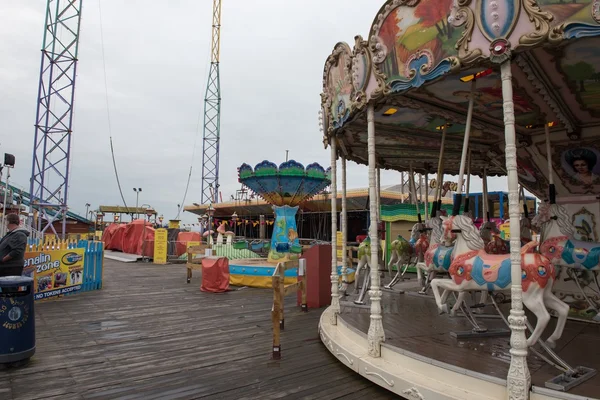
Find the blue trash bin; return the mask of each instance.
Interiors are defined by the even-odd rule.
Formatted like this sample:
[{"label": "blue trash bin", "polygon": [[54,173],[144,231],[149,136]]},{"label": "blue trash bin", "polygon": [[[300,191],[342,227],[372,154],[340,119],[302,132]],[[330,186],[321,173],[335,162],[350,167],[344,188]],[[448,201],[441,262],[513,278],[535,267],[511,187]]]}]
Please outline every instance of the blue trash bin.
[{"label": "blue trash bin", "polygon": [[35,321],[34,306],[33,279],[28,277],[18,276],[9,276],[7,277],[0,277],[0,364],[9,364],[16,363],[27,360],[35,354]]}]

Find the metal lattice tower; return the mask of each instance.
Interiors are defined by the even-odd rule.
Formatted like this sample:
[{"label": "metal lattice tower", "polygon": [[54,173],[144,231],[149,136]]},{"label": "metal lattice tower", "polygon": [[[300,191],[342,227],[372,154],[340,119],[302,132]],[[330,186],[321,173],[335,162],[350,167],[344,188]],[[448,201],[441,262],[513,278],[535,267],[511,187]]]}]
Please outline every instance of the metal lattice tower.
[{"label": "metal lattice tower", "polygon": [[220,115],[221,101],[219,68],[220,48],[221,4],[221,0],[213,0],[213,16],[211,50],[211,63],[206,90],[204,108],[203,152],[202,163],[202,172],[201,203],[218,203],[219,183],[219,155],[220,133]]},{"label": "metal lattice tower", "polygon": [[[30,211],[38,210],[37,220],[32,222],[33,226],[42,232],[49,229],[56,233],[52,222],[62,219],[62,234],[65,234],[67,207],[73,109],[82,0],[48,0],[47,4],[40,73],[33,154],[33,164],[30,185],[31,202]],[[47,209],[55,209],[57,213],[48,213]],[[42,229],[42,220],[48,222]]]}]

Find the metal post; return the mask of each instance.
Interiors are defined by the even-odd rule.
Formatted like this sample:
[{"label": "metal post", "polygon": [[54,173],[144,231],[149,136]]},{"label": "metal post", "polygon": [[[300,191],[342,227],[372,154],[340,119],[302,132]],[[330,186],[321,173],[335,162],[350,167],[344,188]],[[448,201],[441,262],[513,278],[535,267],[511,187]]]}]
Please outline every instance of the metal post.
[{"label": "metal post", "polygon": [[3,213],[2,211],[3,222],[1,228],[1,235],[4,236],[6,232],[6,210],[7,196],[9,188],[10,168],[11,167],[5,166],[6,169],[7,167],[7,175],[5,185],[5,187],[3,205]]},{"label": "metal post", "polygon": [[264,215],[260,215],[259,218],[259,237],[262,241],[263,240],[266,238],[266,228],[265,217]]},{"label": "metal post", "polygon": [[339,280],[337,270],[337,218],[337,149],[337,145],[335,136],[330,137],[331,161],[331,248],[332,253],[331,276],[331,300],[332,316],[331,321],[332,325],[337,325],[337,316],[340,312],[339,293]]},{"label": "metal post", "polygon": [[458,215],[462,201],[463,186],[464,180],[465,168],[467,163],[467,159],[472,121],[474,102],[474,94],[476,87],[476,80],[472,79],[467,116],[467,117],[463,142],[463,145],[459,170],[458,185],[458,192],[456,195],[456,200],[453,209],[453,215]]},{"label": "metal post", "polygon": [[368,333],[368,354],[373,357],[380,357],[381,353],[381,344],[385,339],[385,335],[382,323],[382,314],[381,305],[382,291],[380,286],[379,263],[379,241],[377,219],[376,167],[374,106],[370,104],[367,110],[368,134],[368,152],[370,215],[372,216],[369,228],[369,234],[371,242],[371,251],[370,260],[371,262],[370,275],[371,284],[369,294],[371,300],[370,317],[370,323]]},{"label": "metal post", "polygon": [[505,151],[509,199],[510,239],[511,277],[512,282],[511,291],[511,307],[509,319],[511,331],[510,348],[511,360],[507,379],[509,399],[519,400],[528,398],[531,384],[531,378],[527,362],[527,341],[525,333],[526,327],[526,317],[523,309],[522,286],[520,228],[520,217],[517,166],[517,155],[512,80],[511,62],[508,60],[501,64],[501,73],[505,130]]}]

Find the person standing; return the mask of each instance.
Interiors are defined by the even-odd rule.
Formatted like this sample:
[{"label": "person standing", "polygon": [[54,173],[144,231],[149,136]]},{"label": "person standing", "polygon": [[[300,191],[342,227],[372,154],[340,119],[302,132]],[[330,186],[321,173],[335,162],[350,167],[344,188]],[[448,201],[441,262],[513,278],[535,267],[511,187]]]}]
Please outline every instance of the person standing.
[{"label": "person standing", "polygon": [[18,214],[8,214],[5,218],[5,222],[8,232],[0,241],[0,277],[5,276],[21,276],[24,268],[24,257],[27,244],[27,239],[30,233],[25,229],[20,227],[20,222]]}]

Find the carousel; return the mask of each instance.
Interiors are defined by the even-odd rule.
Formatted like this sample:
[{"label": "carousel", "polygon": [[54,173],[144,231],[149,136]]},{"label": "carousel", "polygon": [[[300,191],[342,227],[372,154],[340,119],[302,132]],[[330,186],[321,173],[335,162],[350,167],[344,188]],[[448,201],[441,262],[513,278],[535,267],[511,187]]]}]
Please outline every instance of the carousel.
[{"label": "carousel", "polygon": [[[356,271],[355,289],[344,276],[352,266],[343,247],[341,282],[337,271],[338,245],[332,242],[331,305],[321,316],[319,330],[322,342],[338,360],[359,374],[406,399],[600,399],[600,292],[600,241],[598,223],[600,213],[600,50],[600,0],[387,0],[376,16],[366,38],[356,36],[354,46],[338,43],[324,65],[321,119],[325,147],[331,149],[331,199],[337,198],[338,160],[341,167],[342,210],[332,199],[332,231],[345,233],[346,161],[368,165],[371,224],[365,250]],[[410,240],[394,238],[392,256],[386,265],[381,249],[379,171],[385,169],[429,177],[440,183],[449,175],[459,176],[452,214],[440,211],[441,184],[432,203],[417,205],[420,220],[412,229]],[[471,176],[483,179],[485,197],[488,176],[506,176],[510,238],[500,238],[490,216],[477,228],[468,205]],[[525,190],[543,200],[535,216],[524,206]],[[402,265],[416,263],[418,275],[408,280]],[[398,267],[394,276],[391,263]]]}]

